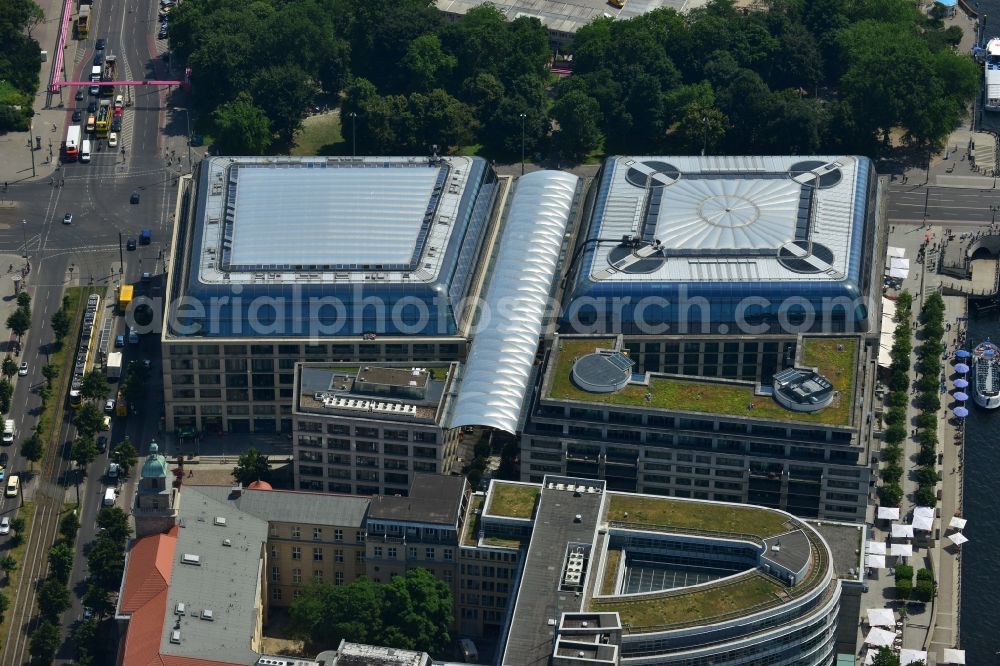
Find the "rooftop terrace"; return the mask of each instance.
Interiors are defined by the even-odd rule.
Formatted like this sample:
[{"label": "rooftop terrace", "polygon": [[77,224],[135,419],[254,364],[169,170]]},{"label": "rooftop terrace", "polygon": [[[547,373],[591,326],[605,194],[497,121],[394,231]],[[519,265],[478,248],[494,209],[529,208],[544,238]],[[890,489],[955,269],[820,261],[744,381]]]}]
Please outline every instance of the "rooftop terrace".
[{"label": "rooftop terrace", "polygon": [[852,338],[803,338],[801,364],[815,368],[832,382],[839,395],[828,408],[812,413],[794,412],[783,407],[769,396],[755,395],[752,385],[742,382],[729,382],[651,374],[649,386],[631,384],[619,391],[608,393],[591,393],[578,388],[571,380],[571,371],[575,361],[599,348],[611,349],[614,345],[613,339],[560,339],[550,363],[548,397],[554,399],[715,414],[784,421],[795,421],[833,425],[849,425],[855,376],[854,370],[857,356],[857,340]]},{"label": "rooftop terrace", "polygon": [[609,503],[605,519],[610,522],[626,523],[632,526],[641,526],[645,529],[665,529],[703,533],[729,534],[735,536],[748,535],[762,539],[784,533],[796,528],[786,515],[766,508],[723,503],[695,502],[641,495],[609,493]]}]

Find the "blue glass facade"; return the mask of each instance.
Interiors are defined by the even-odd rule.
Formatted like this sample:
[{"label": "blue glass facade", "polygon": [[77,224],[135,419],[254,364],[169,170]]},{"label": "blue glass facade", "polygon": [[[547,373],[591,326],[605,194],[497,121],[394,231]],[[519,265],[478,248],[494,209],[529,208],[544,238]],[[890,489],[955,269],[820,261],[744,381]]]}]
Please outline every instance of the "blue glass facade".
[{"label": "blue glass facade", "polygon": [[804,279],[784,281],[657,281],[638,276],[636,280],[593,280],[591,276],[598,253],[598,242],[615,243],[619,238],[601,238],[601,224],[608,202],[614,170],[611,157],[598,180],[588,231],[579,243],[571,273],[571,285],[560,327],[562,333],[646,335],[650,334],[739,333],[758,334],[792,329],[804,332],[861,332],[869,330],[867,300],[870,296],[871,265],[877,231],[877,174],[868,158],[858,158],[852,227],[846,275],[843,279]]},{"label": "blue glass facade", "polygon": [[199,279],[199,262],[204,253],[202,227],[205,222],[206,194],[209,188],[207,168],[200,173],[192,242],[183,279],[183,300],[171,303],[169,327],[175,336],[248,337],[358,336],[367,334],[445,336],[457,334],[456,308],[464,297],[474,274],[474,268],[498,188],[497,175],[485,160],[475,157],[470,165],[467,181],[436,279],[430,282],[409,281],[395,282],[368,280],[359,283],[326,281],[283,283],[274,280],[233,284],[206,283]]}]

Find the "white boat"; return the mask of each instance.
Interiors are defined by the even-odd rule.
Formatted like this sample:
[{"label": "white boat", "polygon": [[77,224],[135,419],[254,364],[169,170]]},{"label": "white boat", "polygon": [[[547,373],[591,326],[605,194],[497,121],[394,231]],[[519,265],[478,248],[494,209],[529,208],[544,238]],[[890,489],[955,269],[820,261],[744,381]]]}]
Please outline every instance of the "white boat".
[{"label": "white boat", "polygon": [[971,356],[974,385],[973,397],[976,404],[987,409],[995,409],[1000,407],[1000,348],[988,339],[975,347]]},{"label": "white boat", "polygon": [[984,109],[988,111],[1000,111],[1000,37],[994,37],[986,44],[985,50],[984,74],[985,78],[985,90]]}]

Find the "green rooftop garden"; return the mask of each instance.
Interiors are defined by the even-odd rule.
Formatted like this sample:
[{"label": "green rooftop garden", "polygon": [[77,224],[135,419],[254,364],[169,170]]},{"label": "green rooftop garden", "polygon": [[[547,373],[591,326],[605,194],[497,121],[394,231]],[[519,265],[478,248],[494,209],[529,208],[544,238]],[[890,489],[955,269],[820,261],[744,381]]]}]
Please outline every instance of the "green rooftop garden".
[{"label": "green rooftop garden", "polygon": [[536,502],[540,493],[540,486],[494,482],[492,490],[491,499],[487,512],[491,515],[508,517],[530,519],[533,515]]},{"label": "green rooftop garden", "polygon": [[781,601],[780,593],[785,589],[776,581],[760,573],[754,573],[727,583],[682,593],[667,593],[663,596],[627,601],[619,599],[600,600],[595,598],[589,605],[592,612],[618,612],[622,623],[634,627],[656,627],[694,622],[705,624],[715,618],[734,613],[745,613],[748,609],[775,605]]},{"label": "green rooftop garden", "polygon": [[731,504],[714,504],[702,502],[687,502],[673,499],[621,494],[611,494],[606,519],[612,521],[645,524],[680,529],[737,534],[748,534],[763,538],[787,532],[795,527],[789,525],[787,516],[767,509]]},{"label": "green rooftop garden", "polygon": [[[734,383],[693,378],[689,379],[654,377],[648,386],[630,385],[617,392],[604,394],[590,393],[576,387],[571,378],[571,370],[575,361],[599,348],[612,348],[610,339],[560,340],[556,366],[550,380],[549,397],[595,403],[605,403],[767,419],[843,425],[849,425],[857,343],[851,338],[824,339],[806,338],[801,359],[806,366],[815,367],[830,380],[841,395],[830,407],[814,413],[800,413],[785,409],[771,397],[755,395],[753,387],[745,383]],[[843,345],[843,351],[837,351],[838,345]]]},{"label": "green rooftop garden", "polygon": [[477,537],[479,530],[482,512],[477,510],[482,508],[485,498],[479,495],[473,495],[471,499],[466,521],[463,532],[462,539],[462,544],[468,546],[473,546],[477,545]]}]

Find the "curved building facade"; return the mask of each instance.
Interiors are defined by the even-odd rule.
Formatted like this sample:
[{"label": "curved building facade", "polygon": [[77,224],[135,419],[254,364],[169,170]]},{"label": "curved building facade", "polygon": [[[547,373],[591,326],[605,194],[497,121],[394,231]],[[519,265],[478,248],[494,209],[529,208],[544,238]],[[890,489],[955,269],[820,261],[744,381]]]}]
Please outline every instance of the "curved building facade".
[{"label": "curved building facade", "polygon": [[676,333],[762,333],[784,331],[866,332],[878,211],[878,185],[875,170],[868,158],[852,156],[784,157],[617,157],[607,159],[589,203],[589,221],[573,255],[572,284],[560,330],[564,332],[634,335]]}]

